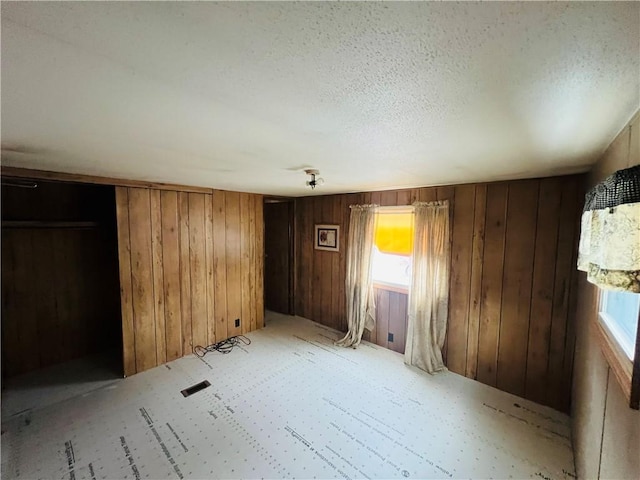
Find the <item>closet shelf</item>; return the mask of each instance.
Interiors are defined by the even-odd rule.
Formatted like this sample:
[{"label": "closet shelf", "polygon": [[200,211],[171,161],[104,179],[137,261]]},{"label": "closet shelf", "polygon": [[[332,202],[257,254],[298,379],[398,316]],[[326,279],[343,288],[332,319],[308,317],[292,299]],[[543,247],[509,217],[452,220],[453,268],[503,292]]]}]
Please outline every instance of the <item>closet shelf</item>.
[{"label": "closet shelf", "polygon": [[8,229],[86,229],[99,227],[99,222],[91,221],[25,221],[21,220],[17,221],[3,221],[1,223],[3,229],[7,228]]}]

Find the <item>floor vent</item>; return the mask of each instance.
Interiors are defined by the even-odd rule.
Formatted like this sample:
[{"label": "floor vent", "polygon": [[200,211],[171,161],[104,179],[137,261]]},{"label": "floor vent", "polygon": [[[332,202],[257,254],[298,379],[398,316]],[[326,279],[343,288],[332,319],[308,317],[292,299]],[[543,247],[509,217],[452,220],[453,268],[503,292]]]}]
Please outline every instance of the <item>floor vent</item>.
[{"label": "floor vent", "polygon": [[184,397],[187,397],[204,389],[210,386],[210,382],[205,380],[205,381],[201,382],[183,390],[181,392]]}]

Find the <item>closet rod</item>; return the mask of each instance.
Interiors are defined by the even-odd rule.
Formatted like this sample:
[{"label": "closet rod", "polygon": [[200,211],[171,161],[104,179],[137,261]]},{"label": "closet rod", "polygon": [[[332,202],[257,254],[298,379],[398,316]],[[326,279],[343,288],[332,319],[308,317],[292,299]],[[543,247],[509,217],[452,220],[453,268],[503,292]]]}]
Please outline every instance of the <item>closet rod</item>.
[{"label": "closet rod", "polygon": [[2,221],[2,228],[13,229],[87,229],[96,228],[100,226],[99,222],[91,221]]}]

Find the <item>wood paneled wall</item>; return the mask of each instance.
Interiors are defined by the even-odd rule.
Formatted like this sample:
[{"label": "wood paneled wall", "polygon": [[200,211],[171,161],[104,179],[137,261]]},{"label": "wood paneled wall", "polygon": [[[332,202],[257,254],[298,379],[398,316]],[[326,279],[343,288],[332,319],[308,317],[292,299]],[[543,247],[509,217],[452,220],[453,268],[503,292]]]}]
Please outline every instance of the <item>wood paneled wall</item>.
[{"label": "wood paneled wall", "polygon": [[[9,377],[70,360],[100,351],[120,348],[120,315],[114,197],[113,187],[38,182],[38,188],[32,189],[2,186],[2,376]],[[80,228],[76,225],[91,225]]]},{"label": "wood paneled wall", "polygon": [[[353,194],[301,198],[296,201],[296,240],[297,256],[296,313],[342,331],[347,329],[344,311],[345,248],[348,229],[350,204],[408,205],[416,201],[449,200],[452,230],[450,308],[445,354],[449,370],[509,392],[564,411],[569,410],[575,332],[574,315],[576,302],[575,271],[579,216],[582,203],[581,175],[551,178]],[[313,250],[313,225],[322,223],[341,225],[341,251],[337,253]]]},{"label": "wood paneled wall", "polygon": [[404,353],[408,318],[407,314],[408,294],[383,288],[375,288],[376,316],[376,322],[374,328],[370,331],[365,331],[363,335],[363,339],[400,353]]},{"label": "wood paneled wall", "polygon": [[[196,345],[204,346],[263,327],[264,322],[263,291],[263,196],[214,190],[212,194],[141,188],[116,187],[125,375],[134,374],[191,353]],[[236,327],[235,320],[240,318],[240,325]]]},{"label": "wood paneled wall", "polygon": [[[599,310],[599,289],[587,281],[585,273],[579,272],[578,309],[577,314],[575,372],[573,384],[572,433],[575,455],[576,471],[579,478],[630,478],[640,478],[640,411],[629,408],[625,395],[602,352],[599,341],[594,334]],[[640,109],[621,131],[594,166],[587,181],[588,189],[616,171],[640,164]]]}]

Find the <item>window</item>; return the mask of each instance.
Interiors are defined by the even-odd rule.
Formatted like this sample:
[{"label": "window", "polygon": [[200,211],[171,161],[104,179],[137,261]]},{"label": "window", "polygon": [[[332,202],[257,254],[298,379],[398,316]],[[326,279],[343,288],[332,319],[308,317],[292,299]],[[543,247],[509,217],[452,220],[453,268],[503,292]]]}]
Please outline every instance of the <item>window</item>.
[{"label": "window", "polygon": [[603,290],[601,294],[600,309],[600,318],[629,359],[633,361],[635,352],[635,345],[637,336],[638,322],[640,307],[640,294],[617,291]]},{"label": "window", "polygon": [[409,288],[411,281],[411,257],[413,246],[414,224],[412,207],[381,207],[378,211],[375,234],[372,273],[373,283],[381,286],[394,287],[405,291]]},{"label": "window", "polygon": [[640,294],[620,291],[603,290],[600,294],[599,319],[596,323],[596,334],[604,355],[631,408],[640,409],[640,355],[635,355],[637,337],[640,320]]}]

